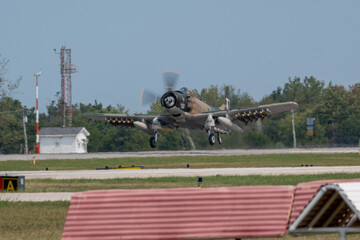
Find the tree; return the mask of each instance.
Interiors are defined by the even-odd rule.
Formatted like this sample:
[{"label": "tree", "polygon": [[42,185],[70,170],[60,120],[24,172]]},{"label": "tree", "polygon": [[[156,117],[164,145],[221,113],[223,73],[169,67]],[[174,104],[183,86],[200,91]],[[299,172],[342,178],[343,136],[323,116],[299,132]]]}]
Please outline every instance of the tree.
[{"label": "tree", "polygon": [[5,75],[7,71],[7,65],[9,61],[0,56],[0,133],[0,153],[19,153],[24,140],[23,136],[22,119],[22,111],[24,111],[24,108],[19,100],[13,99],[12,95],[14,91],[18,88],[21,78],[19,78],[15,81],[11,81],[5,78]]},{"label": "tree", "polygon": [[350,86],[348,91],[344,86],[334,85],[331,82],[323,94],[321,104],[318,105],[318,110],[321,123],[326,126],[326,134],[331,144],[338,145],[348,144],[355,145],[359,142],[359,127],[358,121],[360,113],[359,97],[359,84],[357,84]]},{"label": "tree", "polygon": [[201,100],[205,101],[208,105],[215,107],[219,107],[223,105],[225,102],[225,98],[228,98],[230,101],[231,108],[237,108],[251,106],[255,105],[256,103],[253,99],[253,98],[249,96],[249,94],[245,92],[243,93],[240,92],[240,89],[236,89],[234,86],[228,85],[224,85],[220,88],[216,85],[212,85],[208,88],[203,88],[198,96]]},{"label": "tree", "polygon": [[246,145],[250,148],[263,148],[271,146],[271,141],[269,137],[263,133],[262,132],[252,131],[253,132],[249,132],[245,137]]},{"label": "tree", "polygon": [[300,107],[300,111],[307,108],[312,106],[320,102],[324,89],[324,81],[315,80],[317,79],[312,76],[308,77],[305,77],[302,82],[299,77],[289,78],[287,84],[286,82],[283,88],[279,87],[275,90],[269,95],[264,97],[261,101],[262,104],[276,103],[281,102],[294,101],[298,103]]},{"label": "tree", "polygon": [[11,81],[5,78],[5,76],[7,72],[7,65],[9,62],[10,61],[6,59],[1,57],[1,53],[0,55],[0,98],[11,97],[13,93],[13,91],[17,89],[20,83],[21,79],[21,77],[14,81]]},{"label": "tree", "polygon": [[23,108],[20,101],[12,99],[11,97],[3,97],[0,101],[0,113],[1,111],[0,118],[0,153],[19,153],[21,146],[24,142],[23,140],[24,138],[22,124],[22,114]]}]

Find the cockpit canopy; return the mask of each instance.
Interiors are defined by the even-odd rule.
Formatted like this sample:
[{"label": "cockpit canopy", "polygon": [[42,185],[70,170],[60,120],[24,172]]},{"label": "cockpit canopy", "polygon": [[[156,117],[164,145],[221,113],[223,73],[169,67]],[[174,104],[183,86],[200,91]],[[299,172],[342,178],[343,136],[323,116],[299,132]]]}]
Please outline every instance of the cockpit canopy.
[{"label": "cockpit canopy", "polygon": [[187,89],[189,88],[184,87],[183,86],[180,90],[180,92],[185,93],[190,90]]},{"label": "cockpit canopy", "polygon": [[182,93],[184,95],[189,96],[187,95],[192,95],[192,93],[188,88],[184,87],[182,87],[178,92]]}]

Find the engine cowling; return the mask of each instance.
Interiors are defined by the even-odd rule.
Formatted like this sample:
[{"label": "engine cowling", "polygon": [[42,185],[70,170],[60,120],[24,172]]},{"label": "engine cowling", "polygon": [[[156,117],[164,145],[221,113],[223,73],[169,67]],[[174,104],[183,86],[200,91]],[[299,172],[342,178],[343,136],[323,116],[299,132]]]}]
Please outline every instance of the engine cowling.
[{"label": "engine cowling", "polygon": [[161,101],[161,103],[163,107],[169,109],[173,108],[177,104],[178,100],[176,94],[173,92],[170,91],[166,93],[162,96]]},{"label": "engine cowling", "polygon": [[185,94],[182,93],[177,91],[167,91],[161,98],[161,104],[165,109],[169,110],[175,107],[176,107],[185,111],[187,110],[188,106],[188,100]]}]

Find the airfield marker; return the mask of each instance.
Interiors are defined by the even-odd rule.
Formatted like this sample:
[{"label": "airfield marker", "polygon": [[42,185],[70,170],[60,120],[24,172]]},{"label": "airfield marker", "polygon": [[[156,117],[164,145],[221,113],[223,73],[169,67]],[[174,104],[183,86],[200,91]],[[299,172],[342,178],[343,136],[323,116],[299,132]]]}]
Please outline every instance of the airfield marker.
[{"label": "airfield marker", "polygon": [[202,177],[199,177],[198,180],[198,188],[201,188],[202,184]]}]

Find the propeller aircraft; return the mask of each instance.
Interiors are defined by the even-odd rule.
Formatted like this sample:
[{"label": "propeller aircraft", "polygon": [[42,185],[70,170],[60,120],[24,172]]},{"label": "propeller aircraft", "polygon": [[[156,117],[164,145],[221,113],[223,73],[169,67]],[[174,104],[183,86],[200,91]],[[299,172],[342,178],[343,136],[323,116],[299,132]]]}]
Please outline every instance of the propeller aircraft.
[{"label": "propeller aircraft", "polygon": [[203,130],[207,132],[210,145],[215,145],[216,139],[220,145],[222,143],[221,134],[230,134],[233,132],[242,133],[243,131],[240,125],[267,118],[273,114],[293,110],[299,106],[296,102],[288,102],[233,109],[229,109],[229,100],[226,98],[226,106],[223,110],[210,106],[196,97],[194,93],[187,88],[184,87],[179,90],[173,90],[178,78],[179,73],[174,71],[163,71],[165,83],[166,92],[160,97],[147,90],[142,90],[140,101],[140,105],[148,104],[159,101],[167,114],[114,114],[92,113],[87,113],[84,115],[91,119],[105,121],[115,126],[136,128],[150,135],[150,146],[155,149],[160,131],[171,129],[185,128],[193,130]]}]

